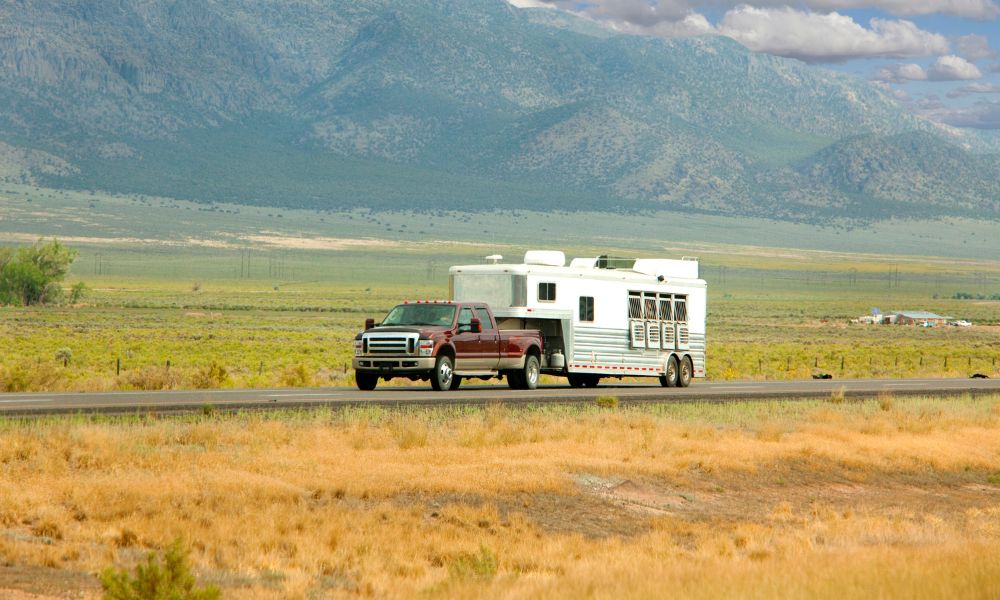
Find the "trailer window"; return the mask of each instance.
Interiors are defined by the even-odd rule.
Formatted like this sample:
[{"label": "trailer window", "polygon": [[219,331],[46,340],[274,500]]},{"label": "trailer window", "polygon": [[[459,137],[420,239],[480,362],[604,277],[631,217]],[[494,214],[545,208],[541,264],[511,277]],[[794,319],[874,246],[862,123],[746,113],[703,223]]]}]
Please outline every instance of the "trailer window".
[{"label": "trailer window", "polygon": [[655,294],[646,293],[643,298],[644,310],[644,319],[649,320],[653,320],[657,319],[657,302]]},{"label": "trailer window", "polygon": [[686,297],[682,296],[678,296],[675,300],[675,320],[681,322],[687,322]]},{"label": "trailer window", "polygon": [[672,319],[671,297],[668,295],[661,295],[659,297],[659,319],[665,321],[671,321]]},{"label": "trailer window", "polygon": [[556,284],[549,282],[538,283],[538,301],[556,301]]},{"label": "trailer window", "polygon": [[642,319],[642,311],[641,294],[637,292],[629,292],[629,319]]},{"label": "trailer window", "polygon": [[579,300],[579,320],[582,322],[594,322],[594,297],[585,297],[581,296]]}]

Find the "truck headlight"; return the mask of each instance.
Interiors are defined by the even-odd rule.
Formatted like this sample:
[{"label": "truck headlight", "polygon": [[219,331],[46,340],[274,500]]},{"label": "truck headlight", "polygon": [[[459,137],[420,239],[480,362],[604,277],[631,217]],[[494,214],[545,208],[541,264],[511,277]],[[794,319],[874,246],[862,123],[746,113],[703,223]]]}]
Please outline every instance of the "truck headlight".
[{"label": "truck headlight", "polygon": [[363,356],[363,340],[354,340],[354,356]]},{"label": "truck headlight", "polygon": [[419,356],[424,357],[428,357],[433,355],[434,342],[431,340],[419,340],[419,353],[418,351]]}]

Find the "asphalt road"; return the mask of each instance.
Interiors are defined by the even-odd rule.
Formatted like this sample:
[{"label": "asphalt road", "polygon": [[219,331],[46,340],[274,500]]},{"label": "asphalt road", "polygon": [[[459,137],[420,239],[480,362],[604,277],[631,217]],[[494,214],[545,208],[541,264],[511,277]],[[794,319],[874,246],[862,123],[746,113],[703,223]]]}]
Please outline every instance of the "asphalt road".
[{"label": "asphalt road", "polygon": [[200,411],[210,405],[216,410],[283,409],[317,407],[482,405],[496,403],[515,405],[555,403],[562,404],[586,403],[601,395],[615,395],[623,405],[690,401],[718,402],[737,400],[757,400],[781,398],[824,398],[841,389],[846,397],[864,397],[886,392],[896,395],[951,395],[1000,393],[1000,379],[897,379],[893,380],[828,380],[694,383],[686,389],[663,388],[656,384],[602,384],[599,388],[576,389],[565,386],[547,386],[531,391],[513,391],[502,385],[464,385],[459,391],[435,392],[428,387],[381,387],[372,392],[364,392],[351,388],[301,388],[254,390],[217,390],[87,393],[34,393],[0,394],[0,417],[76,413],[127,414],[141,412],[181,412]]}]

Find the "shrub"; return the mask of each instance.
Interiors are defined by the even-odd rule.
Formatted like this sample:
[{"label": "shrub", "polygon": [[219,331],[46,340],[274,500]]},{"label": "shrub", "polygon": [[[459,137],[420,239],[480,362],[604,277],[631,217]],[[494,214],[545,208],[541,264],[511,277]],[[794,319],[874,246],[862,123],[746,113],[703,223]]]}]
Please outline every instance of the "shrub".
[{"label": "shrub", "polygon": [[301,363],[286,368],[283,372],[281,378],[282,385],[289,387],[307,387],[313,384],[313,376],[305,366]]},{"label": "shrub", "polygon": [[178,378],[176,374],[163,367],[149,366],[131,370],[125,375],[125,381],[130,388],[149,391],[156,390],[171,389],[176,386]]},{"label": "shrub", "polygon": [[613,409],[617,409],[619,405],[619,399],[614,396],[598,396],[595,401],[597,406],[601,408]]},{"label": "shrub", "polygon": [[486,547],[481,545],[478,553],[460,553],[449,562],[448,566],[450,575],[453,579],[462,580],[476,579],[486,581],[492,580],[495,576],[498,568],[497,559],[494,553]]},{"label": "shrub", "polygon": [[216,586],[196,587],[196,579],[190,571],[187,552],[180,541],[176,540],[164,552],[162,563],[155,553],[148,554],[145,563],[137,565],[134,577],[125,569],[106,568],[100,575],[100,580],[105,593],[105,600],[214,600],[220,598],[220,591]]},{"label": "shrub", "polygon": [[71,288],[69,299],[69,304],[78,304],[89,290],[88,286],[83,281],[75,283]]},{"label": "shrub", "polygon": [[209,366],[202,367],[196,370],[191,379],[192,386],[198,389],[208,389],[221,387],[230,380],[228,370],[223,366],[213,361]]}]

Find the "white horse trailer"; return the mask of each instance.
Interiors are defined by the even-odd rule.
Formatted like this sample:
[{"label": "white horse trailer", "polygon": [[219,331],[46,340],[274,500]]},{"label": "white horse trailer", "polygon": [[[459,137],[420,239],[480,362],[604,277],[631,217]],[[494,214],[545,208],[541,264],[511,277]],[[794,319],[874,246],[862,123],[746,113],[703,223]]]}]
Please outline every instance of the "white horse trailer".
[{"label": "white horse trailer", "polygon": [[646,376],[659,378],[664,386],[687,386],[693,377],[705,377],[705,334],[707,285],[699,276],[697,259],[626,259],[607,257],[573,259],[567,267],[564,253],[553,251],[528,251],[522,264],[503,264],[498,256],[488,257],[492,264],[454,266],[448,270],[451,300],[489,303],[501,329],[538,329],[544,334],[543,372],[567,377],[572,386],[596,386],[601,378]]}]

